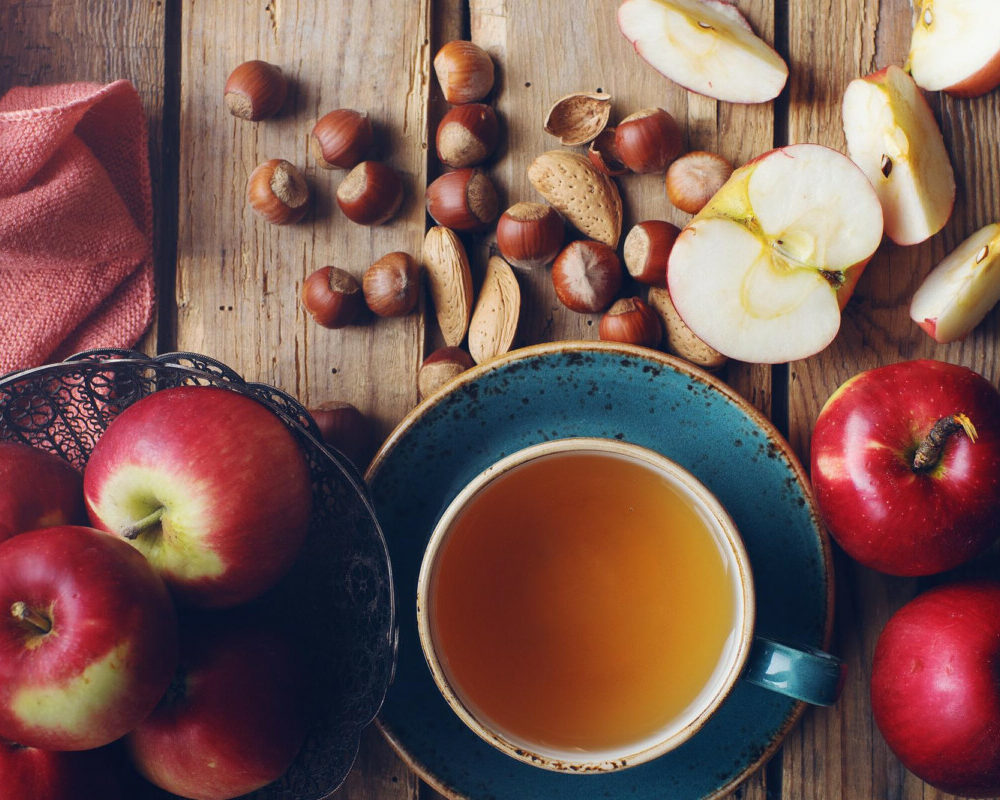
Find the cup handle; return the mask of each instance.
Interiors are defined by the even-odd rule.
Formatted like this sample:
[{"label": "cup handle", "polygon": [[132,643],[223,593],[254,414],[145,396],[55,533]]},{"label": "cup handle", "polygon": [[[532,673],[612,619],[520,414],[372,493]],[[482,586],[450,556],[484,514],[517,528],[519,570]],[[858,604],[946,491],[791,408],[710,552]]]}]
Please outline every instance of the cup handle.
[{"label": "cup handle", "polygon": [[793,647],[762,637],[755,637],[742,676],[744,680],[770,690],[814,705],[829,706],[835,703],[840,693],[846,673],[846,665],[838,658],[822,651],[807,647]]}]

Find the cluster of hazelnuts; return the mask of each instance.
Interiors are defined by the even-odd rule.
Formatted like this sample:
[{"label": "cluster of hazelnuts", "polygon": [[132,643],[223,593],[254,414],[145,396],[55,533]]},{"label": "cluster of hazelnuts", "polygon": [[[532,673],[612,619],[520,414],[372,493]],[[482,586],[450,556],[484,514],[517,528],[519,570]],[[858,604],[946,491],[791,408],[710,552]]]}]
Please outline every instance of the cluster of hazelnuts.
[{"label": "cluster of hazelnuts", "polygon": [[[336,191],[337,204],[346,217],[357,224],[369,226],[385,223],[397,212],[403,200],[403,181],[395,169],[381,162],[365,159],[374,144],[374,132],[367,114],[351,109],[335,109],[317,120],[310,134],[310,149],[320,168],[349,170]],[[308,276],[303,287],[303,304],[318,323],[334,329],[359,321],[367,308],[385,317],[408,314],[417,304],[419,287],[417,263],[407,253],[389,253],[367,270],[363,288],[349,272],[327,265]],[[246,194],[250,206],[268,222],[279,225],[301,221],[309,207],[309,188],[300,169],[284,159],[271,159],[259,165],[250,175]],[[255,122],[275,115],[284,105],[289,85],[280,67],[254,59],[238,66],[230,75],[223,92],[226,105],[232,115]]]}]

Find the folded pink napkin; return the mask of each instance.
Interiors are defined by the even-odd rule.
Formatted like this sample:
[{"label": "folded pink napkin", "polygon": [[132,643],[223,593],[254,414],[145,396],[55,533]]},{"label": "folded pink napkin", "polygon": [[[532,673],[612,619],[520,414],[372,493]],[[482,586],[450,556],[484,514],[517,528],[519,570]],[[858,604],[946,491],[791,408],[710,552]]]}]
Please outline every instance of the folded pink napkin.
[{"label": "folded pink napkin", "polygon": [[145,120],[138,94],[128,81],[118,81],[107,86],[85,83],[11,89],[0,101],[0,374],[59,359],[76,351],[96,347],[129,347],[137,341],[151,321],[154,299],[152,256],[152,209]]}]

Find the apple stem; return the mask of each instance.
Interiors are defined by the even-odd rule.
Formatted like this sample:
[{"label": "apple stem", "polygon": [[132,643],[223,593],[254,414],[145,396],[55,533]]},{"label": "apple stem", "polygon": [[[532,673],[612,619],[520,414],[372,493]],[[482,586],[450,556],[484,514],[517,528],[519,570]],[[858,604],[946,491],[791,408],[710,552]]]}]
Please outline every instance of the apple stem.
[{"label": "apple stem", "polygon": [[951,436],[963,431],[973,443],[978,436],[972,421],[964,414],[960,413],[940,418],[934,425],[927,436],[919,445],[913,459],[912,468],[916,471],[928,471],[936,467],[940,461],[946,442]]},{"label": "apple stem", "polygon": [[134,540],[151,527],[160,522],[164,509],[161,505],[147,516],[137,521],[130,527],[126,528],[122,531],[122,535],[128,540]]},{"label": "apple stem", "polygon": [[24,601],[18,601],[13,603],[10,610],[13,617],[33,628],[39,633],[46,634],[50,632],[52,627],[51,620],[42,614],[29,607]]}]

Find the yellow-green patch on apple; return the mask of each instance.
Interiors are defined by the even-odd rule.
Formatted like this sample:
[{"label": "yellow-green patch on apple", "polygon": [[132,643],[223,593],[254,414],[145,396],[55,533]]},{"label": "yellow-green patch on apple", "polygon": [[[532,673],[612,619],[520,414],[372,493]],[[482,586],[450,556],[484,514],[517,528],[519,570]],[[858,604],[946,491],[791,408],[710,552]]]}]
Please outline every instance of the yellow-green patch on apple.
[{"label": "yellow-green patch on apple", "polygon": [[18,690],[11,699],[11,708],[27,726],[65,731],[72,734],[84,731],[94,724],[94,720],[106,712],[106,708],[121,691],[121,685],[128,673],[129,646],[123,643],[109,652],[106,656],[89,664],[82,672],[60,685],[26,686]]},{"label": "yellow-green patch on apple", "polygon": [[[144,554],[158,572],[169,580],[183,577],[192,580],[215,577],[224,573],[226,567],[217,553],[198,540],[211,528],[212,510],[207,501],[212,495],[210,488],[196,478],[180,481],[173,475],[151,467],[132,464],[124,466],[110,476],[94,510],[113,531],[134,531],[125,537],[131,545]],[[139,529],[137,525],[150,518],[156,517]],[[156,487],[155,495],[150,487]]]}]

